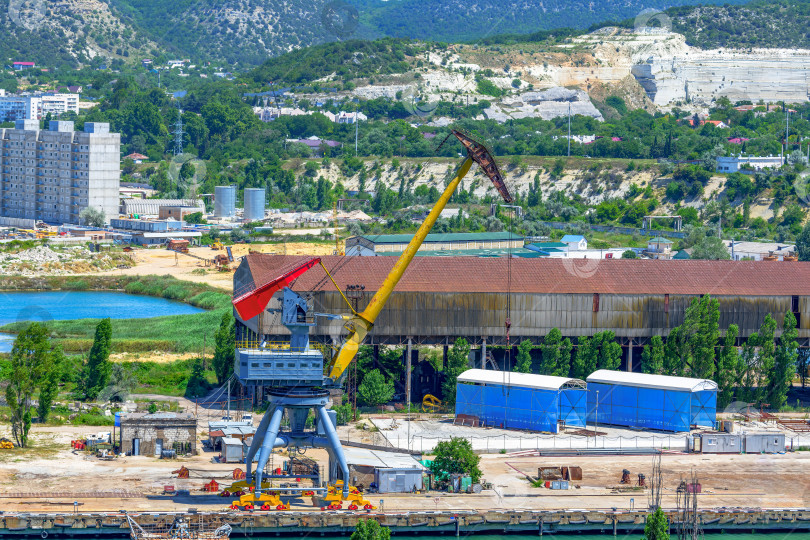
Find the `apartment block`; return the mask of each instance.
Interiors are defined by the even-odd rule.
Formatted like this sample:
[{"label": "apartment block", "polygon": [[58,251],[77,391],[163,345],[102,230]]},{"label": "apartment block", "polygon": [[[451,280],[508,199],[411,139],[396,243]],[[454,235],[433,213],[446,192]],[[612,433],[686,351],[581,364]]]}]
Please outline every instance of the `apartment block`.
[{"label": "apartment block", "polygon": [[66,112],[79,113],[79,94],[71,93],[45,93],[30,95],[10,95],[0,88],[0,121],[4,122],[28,119],[41,119],[50,113],[53,117]]},{"label": "apartment block", "polygon": [[89,205],[103,211],[107,220],[118,217],[120,172],[120,133],[110,133],[108,123],[85,123],[83,132],[74,131],[74,122],[51,121],[48,130],[39,130],[39,120],[17,120],[14,129],[0,129],[0,216],[40,220],[51,223],[79,223],[79,213]]}]

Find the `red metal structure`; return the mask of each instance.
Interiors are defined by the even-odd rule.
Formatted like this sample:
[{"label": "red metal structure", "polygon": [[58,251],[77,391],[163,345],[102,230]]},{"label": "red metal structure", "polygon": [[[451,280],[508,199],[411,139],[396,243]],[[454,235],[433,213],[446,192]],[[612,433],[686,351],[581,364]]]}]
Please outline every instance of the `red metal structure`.
[{"label": "red metal structure", "polygon": [[274,293],[289,285],[296,279],[314,266],[320,263],[321,258],[313,258],[305,263],[266,283],[257,288],[238,296],[233,300],[233,304],[240,316],[244,320],[248,320],[260,314],[267,306]]}]

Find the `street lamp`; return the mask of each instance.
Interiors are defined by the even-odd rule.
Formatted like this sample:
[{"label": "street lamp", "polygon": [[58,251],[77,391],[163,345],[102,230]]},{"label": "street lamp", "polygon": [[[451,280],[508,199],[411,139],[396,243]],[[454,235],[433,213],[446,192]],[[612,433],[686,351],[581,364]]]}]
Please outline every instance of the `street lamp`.
[{"label": "street lamp", "polygon": [[598,429],[598,410],[599,396],[599,392],[597,389],[596,394],[596,399],[595,420],[595,449],[597,445]]}]

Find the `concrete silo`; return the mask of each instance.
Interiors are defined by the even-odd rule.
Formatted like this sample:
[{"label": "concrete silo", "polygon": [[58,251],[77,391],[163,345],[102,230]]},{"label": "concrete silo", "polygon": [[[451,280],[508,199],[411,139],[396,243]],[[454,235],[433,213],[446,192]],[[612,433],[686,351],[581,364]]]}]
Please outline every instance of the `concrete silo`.
[{"label": "concrete silo", "polygon": [[215,189],[214,212],[215,217],[218,218],[234,217],[236,214],[236,186],[216,186]]},{"label": "concrete silo", "polygon": [[261,188],[244,188],[244,220],[249,221],[259,221],[264,219],[265,213],[265,189]]}]

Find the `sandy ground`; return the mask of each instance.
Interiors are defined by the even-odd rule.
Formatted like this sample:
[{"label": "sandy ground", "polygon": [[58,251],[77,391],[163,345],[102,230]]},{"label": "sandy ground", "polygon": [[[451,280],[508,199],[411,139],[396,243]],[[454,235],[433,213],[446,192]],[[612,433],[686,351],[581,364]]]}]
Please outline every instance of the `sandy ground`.
[{"label": "sandy ground", "polygon": [[137,249],[132,253],[137,265],[126,269],[117,269],[93,274],[122,275],[171,275],[179,279],[195,282],[205,283],[228,291],[232,290],[233,271],[239,264],[238,259],[253,251],[263,253],[280,253],[296,255],[330,255],[334,249],[332,245],[300,242],[282,244],[240,244],[232,246],[232,251],[235,261],[231,266],[231,272],[218,271],[213,264],[206,264],[205,259],[211,260],[219,254],[224,254],[226,251],[217,251],[207,247],[193,247],[188,251],[200,259],[164,249]]},{"label": "sandy ground", "polygon": [[[202,486],[214,477],[223,487],[230,486],[232,472],[238,465],[211,463],[215,453],[202,451],[198,456],[173,460],[160,460],[149,456],[121,457],[106,462],[69,448],[69,441],[81,435],[107,429],[82,426],[34,428],[35,445],[31,450],[0,450],[0,507],[8,511],[54,511],[72,506],[74,500],[81,502],[83,511],[146,510],[184,510],[190,507],[207,510],[226,509],[231,500],[202,493]],[[648,496],[643,489],[620,485],[622,470],[628,469],[634,482],[641,472],[651,477],[651,456],[528,457],[501,453],[483,455],[481,461],[485,481],[493,484],[493,488],[476,495],[420,494],[387,494],[368,496],[376,506],[383,498],[385,510],[453,509],[458,510],[523,509],[597,509],[645,507]],[[673,453],[663,454],[664,506],[675,506],[674,490],[683,476],[694,470],[703,486],[699,505],[709,508],[728,506],[757,507],[805,507],[810,505],[810,476],[803,474],[810,465],[810,451],[778,455],[710,455]],[[584,480],[572,482],[572,490],[560,491],[531,487],[524,475],[536,476],[538,466],[581,466]],[[342,427],[340,437],[373,442],[375,434]],[[191,491],[189,496],[163,496],[164,485]],[[207,429],[207,420],[217,416],[216,410],[200,415],[198,435]],[[191,470],[190,479],[178,479],[171,473],[182,465]],[[308,450],[307,455],[326,465],[327,454],[320,450]],[[134,498],[118,498],[114,492],[122,490],[138,493]],[[308,499],[294,503],[294,508],[306,509],[312,504]],[[272,467],[279,466],[285,456],[275,453]],[[194,407],[187,399],[175,398],[184,407]],[[8,496],[20,492],[32,495],[24,498]]]}]

